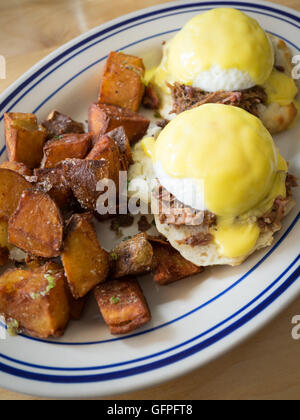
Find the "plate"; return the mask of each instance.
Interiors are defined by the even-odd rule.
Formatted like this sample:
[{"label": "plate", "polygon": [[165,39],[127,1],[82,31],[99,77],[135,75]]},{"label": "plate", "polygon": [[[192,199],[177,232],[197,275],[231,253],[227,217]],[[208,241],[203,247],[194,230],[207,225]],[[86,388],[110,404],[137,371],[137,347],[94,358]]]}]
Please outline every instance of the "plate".
[{"label": "plate", "polygon": [[[143,329],[124,337],[111,337],[104,324],[94,301],[90,302],[82,320],[71,324],[64,337],[59,340],[42,341],[21,335],[15,338],[7,338],[2,324],[0,331],[0,387],[37,396],[58,398],[95,397],[120,394],[167,381],[193,370],[216,358],[254,333],[277,314],[300,293],[299,242],[300,230],[299,211],[299,188],[296,192],[297,206],[287,219],[272,248],[256,254],[240,267],[234,268],[221,267],[208,269],[204,274],[163,288],[156,286],[150,278],[142,278],[141,284],[152,310],[153,321]],[[265,29],[282,38],[287,42],[295,54],[300,54],[300,13],[271,3],[241,1],[237,2],[207,1],[179,1],[136,12],[113,21],[95,29],[63,46],[36,65],[0,96],[0,129],[3,134],[3,113],[9,111],[32,112],[44,119],[52,109],[56,108],[80,121],[86,121],[89,104],[96,100],[103,66],[110,51],[119,50],[143,57],[147,67],[160,60],[162,42],[170,38],[193,16],[212,8],[228,6],[239,8],[258,20]],[[288,132],[276,137],[276,143],[285,157],[290,160],[292,173],[300,176],[300,152],[299,148],[300,128],[300,123]],[[101,226],[99,231],[101,243],[107,247],[112,233],[108,235],[107,226]],[[1,135],[1,161],[6,157],[4,141]]]}]

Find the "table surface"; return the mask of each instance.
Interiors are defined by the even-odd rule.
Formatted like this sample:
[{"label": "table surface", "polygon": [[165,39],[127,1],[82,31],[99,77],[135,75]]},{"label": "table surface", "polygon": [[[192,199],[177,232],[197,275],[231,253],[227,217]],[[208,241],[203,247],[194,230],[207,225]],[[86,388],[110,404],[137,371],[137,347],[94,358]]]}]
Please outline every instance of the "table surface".
[{"label": "table surface", "polygon": [[[291,333],[293,316],[300,314],[299,299],[289,307],[274,321],[252,338],[224,356],[191,374],[160,386],[124,395],[116,398],[127,400],[149,399],[153,400],[166,399],[218,400],[223,399],[300,399],[300,342],[292,339]],[[48,0],[12,0],[0,3],[0,54],[7,58],[7,79],[0,82],[0,93],[33,65],[59,46],[94,27],[121,15],[146,7],[164,3],[166,0]],[[18,394],[0,389],[0,400],[36,400],[37,398]],[[300,10],[300,0],[275,0],[274,2]]]}]

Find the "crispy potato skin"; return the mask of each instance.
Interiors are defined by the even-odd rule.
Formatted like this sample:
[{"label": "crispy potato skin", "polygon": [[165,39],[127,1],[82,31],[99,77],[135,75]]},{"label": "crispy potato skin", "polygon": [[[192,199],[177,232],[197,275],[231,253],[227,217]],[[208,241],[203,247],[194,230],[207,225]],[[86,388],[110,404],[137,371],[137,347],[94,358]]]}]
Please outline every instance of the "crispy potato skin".
[{"label": "crispy potato skin", "polygon": [[117,145],[122,156],[123,163],[121,164],[122,170],[128,170],[129,166],[134,163],[129,139],[124,128],[124,127],[121,126],[107,133],[108,136],[114,140],[114,141]]},{"label": "crispy potato skin", "polygon": [[4,248],[0,247],[0,266],[2,267],[8,264],[9,260],[9,250],[6,248]]},{"label": "crispy potato skin", "polygon": [[8,162],[3,162],[0,166],[0,168],[7,169],[11,170],[18,173],[23,176],[32,176],[32,170],[26,167],[23,163],[19,162],[12,162],[6,161]]},{"label": "crispy potato skin", "polygon": [[122,126],[124,129],[131,145],[134,144],[144,136],[148,129],[150,122],[148,119],[138,114],[126,109],[112,105],[92,103],[89,109],[89,131],[93,137],[93,143],[95,144],[101,136],[113,130]]},{"label": "crispy potato skin", "polygon": [[8,154],[10,161],[19,162],[23,163],[26,166],[31,169],[35,168],[39,166],[43,156],[43,147],[47,134],[46,130],[39,130],[37,122],[36,116],[32,114],[14,113],[7,113],[4,115],[5,131],[5,135]]},{"label": "crispy potato skin", "polygon": [[141,233],[128,240],[123,242],[114,249],[112,253],[115,257],[113,264],[112,276],[115,278],[121,278],[126,276],[135,275],[142,275],[147,273],[151,271],[152,267],[153,255],[153,249],[151,245],[147,239],[147,235],[145,233]]},{"label": "crispy potato skin", "polygon": [[9,236],[9,242],[34,256],[46,258],[51,258],[58,257],[61,251],[63,240],[63,221],[59,210],[55,202],[51,199],[49,195],[39,191],[27,190],[22,195],[17,209],[10,219],[8,228]]},{"label": "crispy potato skin", "polygon": [[112,52],[108,58],[101,84],[99,96],[99,103],[110,104],[118,106],[137,112],[140,106],[145,91],[145,87],[143,83],[143,78],[145,74],[145,67],[142,59],[118,52]]},{"label": "crispy potato skin", "polygon": [[35,188],[48,194],[57,204],[59,208],[63,210],[68,208],[73,198],[72,191],[65,177],[63,169],[59,167],[48,169],[34,169],[34,176]]},{"label": "crispy potato skin", "polygon": [[108,178],[114,181],[118,192],[119,184],[119,174],[121,170],[121,155],[118,147],[112,138],[106,135],[100,138],[93,148],[89,154],[86,159],[89,160],[95,160],[99,161],[103,159],[107,162],[108,168]]},{"label": "crispy potato skin", "polygon": [[110,265],[108,253],[100,246],[99,242],[92,223],[92,214],[73,215],[67,230],[67,235],[64,242],[64,248],[61,257],[70,289],[74,298],[78,299],[83,297],[98,284],[105,281],[108,275]]},{"label": "crispy potato skin", "polygon": [[91,146],[91,136],[88,134],[65,134],[61,139],[57,140],[49,140],[44,147],[44,154],[43,159],[41,164],[41,168],[52,168],[62,161],[68,158],[73,158],[84,159],[89,151]]},{"label": "crispy potato skin", "polygon": [[[11,318],[18,321],[21,331],[35,337],[46,339],[52,336],[57,337],[63,335],[65,329],[69,321],[70,313],[69,304],[67,296],[63,271],[55,264],[51,263],[47,264],[34,270],[26,269],[15,269],[6,271],[0,278],[0,311],[7,320]],[[49,291],[49,275],[54,286]]]},{"label": "crispy potato skin", "polygon": [[106,161],[71,159],[67,159],[61,163],[59,167],[63,169],[66,179],[71,188],[74,195],[83,208],[90,211],[95,211],[97,206],[97,201],[102,192],[97,192],[97,186],[98,182],[104,179],[109,179],[110,173],[109,163]]},{"label": "crispy potato skin", "polygon": [[116,335],[123,334],[127,334],[143,326],[151,320],[151,314],[147,303],[141,288],[136,279],[130,278],[120,280],[112,280],[98,286],[93,291],[103,317],[110,330],[111,334]]},{"label": "crispy potato skin", "polygon": [[88,299],[88,294],[84,297],[79,299],[75,299],[72,294],[69,288],[69,285],[67,285],[69,305],[70,307],[70,314],[71,320],[78,321],[81,319],[84,310]]},{"label": "crispy potato skin", "polygon": [[65,134],[74,133],[82,134],[85,132],[83,124],[75,121],[67,115],[62,114],[56,110],[53,110],[49,115],[45,121],[43,121],[41,125],[47,130],[48,134],[47,138],[52,139],[57,136],[60,136]]},{"label": "crispy potato skin", "polygon": [[183,258],[180,253],[173,248],[169,243],[162,240],[150,237],[149,240],[152,245],[154,250],[153,267],[153,274],[155,282],[161,285],[167,285],[178,281],[183,279],[203,272],[205,268],[197,266]]},{"label": "crispy potato skin", "polygon": [[26,190],[31,188],[31,184],[25,180],[23,176],[16,172],[9,169],[4,169],[0,168],[0,219],[8,220],[15,211],[17,207],[22,194]]}]

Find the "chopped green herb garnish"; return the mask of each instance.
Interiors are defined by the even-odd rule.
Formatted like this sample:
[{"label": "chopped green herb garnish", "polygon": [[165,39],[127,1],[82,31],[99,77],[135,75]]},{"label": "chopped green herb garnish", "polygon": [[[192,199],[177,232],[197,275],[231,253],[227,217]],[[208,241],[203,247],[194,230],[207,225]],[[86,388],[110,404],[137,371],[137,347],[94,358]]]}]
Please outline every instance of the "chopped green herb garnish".
[{"label": "chopped green herb garnish", "polygon": [[118,304],[120,301],[121,300],[117,297],[112,297],[110,301],[111,301],[111,304]]},{"label": "chopped green herb garnish", "polygon": [[110,255],[111,260],[116,261],[117,261],[119,257],[118,256],[116,253],[112,252]]},{"label": "chopped green herb garnish", "polygon": [[17,320],[13,319],[9,319],[6,324],[7,324],[7,331],[10,336],[14,336],[18,335],[19,331],[19,322]]},{"label": "chopped green herb garnish", "polygon": [[50,275],[50,272],[46,273],[45,276],[44,276],[48,282],[48,284],[45,290],[37,293],[34,293],[34,292],[30,294],[31,299],[36,300],[42,297],[44,297],[48,295],[52,289],[56,287],[56,281],[54,277]]},{"label": "chopped green herb garnish", "polygon": [[128,237],[124,237],[122,240],[122,242],[124,242],[131,239],[133,237],[131,236],[126,236]]},{"label": "chopped green herb garnish", "polygon": [[55,140],[61,140],[63,137],[63,135],[57,135],[52,138]]}]

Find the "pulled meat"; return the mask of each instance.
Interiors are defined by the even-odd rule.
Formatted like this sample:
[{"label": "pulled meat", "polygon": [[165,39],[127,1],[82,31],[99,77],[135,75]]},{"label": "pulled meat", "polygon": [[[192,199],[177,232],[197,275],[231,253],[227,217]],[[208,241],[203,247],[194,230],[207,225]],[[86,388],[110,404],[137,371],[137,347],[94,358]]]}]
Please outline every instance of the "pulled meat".
[{"label": "pulled meat", "polygon": [[269,212],[257,221],[262,232],[266,232],[270,231],[275,232],[281,230],[281,223],[286,213],[288,205],[292,197],[292,189],[298,186],[297,178],[295,176],[288,174],[286,181],[287,198],[277,197],[270,212]]},{"label": "pulled meat", "polygon": [[213,226],[216,222],[216,217],[213,213],[206,211],[201,211],[193,209],[190,207],[185,205],[176,199],[174,195],[170,194],[166,189],[159,184],[157,188],[154,191],[154,197],[158,200],[159,204],[159,219],[162,224],[169,224],[179,226],[183,225],[190,226],[207,226],[207,228]]},{"label": "pulled meat", "polygon": [[205,246],[211,243],[214,239],[213,235],[212,235],[209,233],[201,232],[195,235],[192,235],[182,240],[178,241],[175,241],[180,245],[188,245],[192,247],[201,246]]},{"label": "pulled meat", "polygon": [[257,86],[253,88],[241,91],[220,91],[209,93],[197,88],[177,83],[173,85],[167,84],[170,88],[173,99],[174,105],[171,113],[179,114],[185,111],[205,104],[212,103],[229,105],[239,107],[256,116],[259,116],[258,107],[261,104],[266,104],[267,100],[267,96],[265,90],[261,87]]}]

